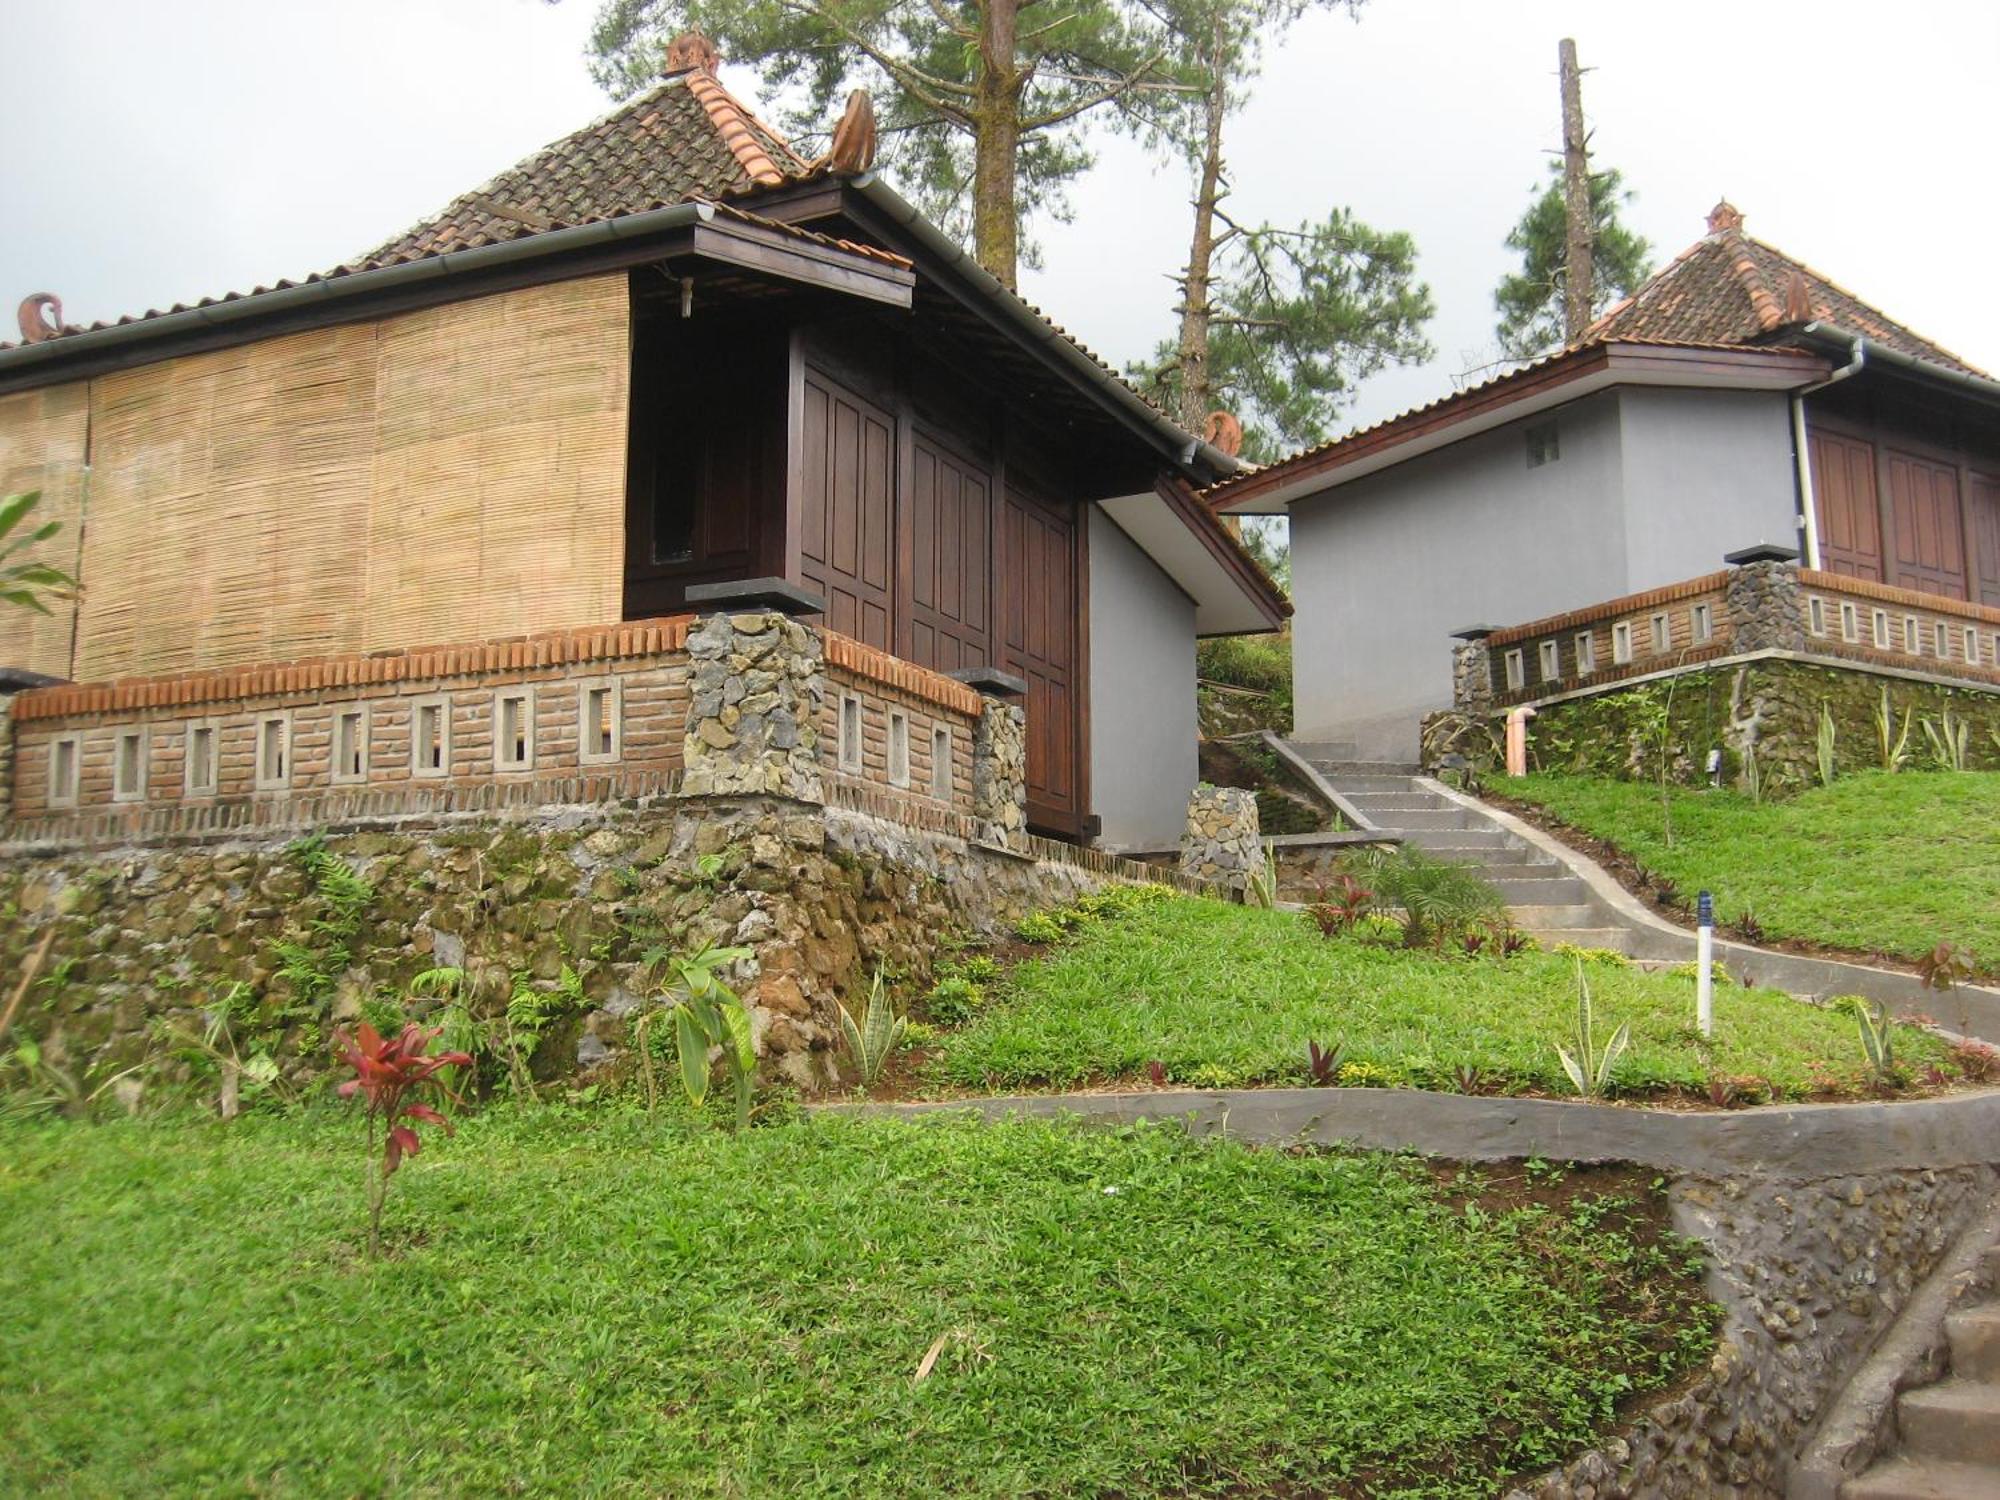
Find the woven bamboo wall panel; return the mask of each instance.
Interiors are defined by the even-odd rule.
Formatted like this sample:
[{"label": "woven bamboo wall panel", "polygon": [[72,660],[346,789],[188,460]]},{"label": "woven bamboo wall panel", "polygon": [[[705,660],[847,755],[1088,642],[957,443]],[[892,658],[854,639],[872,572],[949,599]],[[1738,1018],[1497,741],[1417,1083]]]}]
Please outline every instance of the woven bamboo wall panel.
[{"label": "woven bamboo wall panel", "polygon": [[94,471],[84,565],[88,586],[75,676],[93,680],[568,627],[617,619],[620,603],[628,314],[625,278],[614,276],[499,295],[360,326],[321,330],[114,374],[93,383]]},{"label": "woven bamboo wall panel", "polygon": [[[54,538],[19,556],[47,562],[76,576],[89,440],[87,385],[76,383],[0,397],[0,496],[38,489],[43,497],[27,526],[58,520],[62,528]],[[50,600],[48,616],[0,603],[0,666],[22,667],[59,676],[69,676],[75,601]]]}]

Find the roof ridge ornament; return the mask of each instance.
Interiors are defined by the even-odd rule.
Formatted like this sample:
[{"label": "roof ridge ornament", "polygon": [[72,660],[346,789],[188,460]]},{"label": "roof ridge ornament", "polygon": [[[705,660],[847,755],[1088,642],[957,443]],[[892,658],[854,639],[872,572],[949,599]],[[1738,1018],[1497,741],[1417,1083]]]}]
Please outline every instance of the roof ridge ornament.
[{"label": "roof ridge ornament", "polygon": [[850,92],[843,115],[834,128],[826,163],[834,173],[849,176],[861,175],[872,167],[877,153],[878,131],[870,93],[863,88]]},{"label": "roof ridge ornament", "polygon": [[1802,269],[1795,265],[1791,270],[1786,283],[1784,319],[1787,324],[1807,323],[1814,317],[1807,279]]},{"label": "roof ridge ornament", "polygon": [[701,71],[713,74],[719,69],[722,59],[719,49],[699,28],[693,28],[674,37],[667,45],[662,75],[669,77],[692,71]]},{"label": "roof ridge ornament", "polygon": [[54,293],[36,292],[23,299],[18,308],[18,324],[22,342],[30,344],[41,343],[55,338],[66,331],[61,300]]},{"label": "roof ridge ornament", "polygon": [[1744,222],[1744,215],[1724,197],[1712,208],[1707,217],[1707,230],[1710,235],[1726,232],[1741,232]]},{"label": "roof ridge ornament", "polygon": [[1225,455],[1234,458],[1240,454],[1244,438],[1244,430],[1239,420],[1230,412],[1218,409],[1208,414],[1204,424],[1203,437],[1206,442]]}]

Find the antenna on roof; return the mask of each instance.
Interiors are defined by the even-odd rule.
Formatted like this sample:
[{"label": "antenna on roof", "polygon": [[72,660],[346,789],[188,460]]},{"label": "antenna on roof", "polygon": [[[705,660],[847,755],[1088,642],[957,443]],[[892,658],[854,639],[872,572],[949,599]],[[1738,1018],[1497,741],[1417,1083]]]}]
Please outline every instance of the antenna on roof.
[{"label": "antenna on roof", "polygon": [[712,74],[718,70],[722,60],[721,55],[715,44],[698,29],[693,29],[675,36],[667,45],[663,71],[664,76],[671,77],[691,71],[703,71]]}]

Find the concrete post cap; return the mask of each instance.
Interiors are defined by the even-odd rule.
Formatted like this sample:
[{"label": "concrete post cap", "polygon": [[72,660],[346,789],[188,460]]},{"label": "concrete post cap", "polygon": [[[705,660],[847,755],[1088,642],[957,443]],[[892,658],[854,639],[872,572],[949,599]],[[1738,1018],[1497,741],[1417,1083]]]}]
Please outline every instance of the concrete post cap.
[{"label": "concrete post cap", "polygon": [[686,602],[702,614],[725,613],[763,609],[794,616],[825,614],[827,606],[823,597],[775,576],[689,586],[685,593]]}]

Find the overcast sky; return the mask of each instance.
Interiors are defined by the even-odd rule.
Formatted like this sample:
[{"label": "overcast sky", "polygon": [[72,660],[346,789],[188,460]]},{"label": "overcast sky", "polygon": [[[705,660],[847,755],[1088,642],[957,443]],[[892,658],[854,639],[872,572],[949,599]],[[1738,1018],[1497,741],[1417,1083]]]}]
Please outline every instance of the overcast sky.
[{"label": "overcast sky", "polygon": [[[1342,203],[1374,226],[1412,232],[1437,303],[1435,363],[1370,381],[1347,420],[1370,421],[1447,392],[1461,372],[1492,358],[1492,286],[1509,265],[1502,242],[1557,143],[1556,40],[1578,38],[1598,164],[1619,167],[1640,196],[1629,217],[1663,260],[1700,235],[1707,208],[1725,193],[1747,214],[1748,228],[1982,367],[2000,369],[2000,300],[1990,268],[2000,237],[2000,195],[1993,192],[1993,80],[2000,67],[2000,7],[1989,0],[1787,0],[1619,4],[1571,0],[1371,0],[1359,19],[1309,17],[1275,53],[1229,136],[1237,216],[1297,220]],[[0,309],[32,291],[56,291],[72,322],[108,317],[328,268],[610,107],[588,79],[583,53],[593,0],[0,0],[0,40],[11,63],[0,107]],[[1039,225],[1047,269],[1026,276],[1025,293],[1114,364],[1142,355],[1168,330],[1173,292],[1166,278],[1186,253],[1186,173],[1114,140],[1078,193],[1074,225]],[[754,77],[725,68],[725,80],[754,102]]]}]

